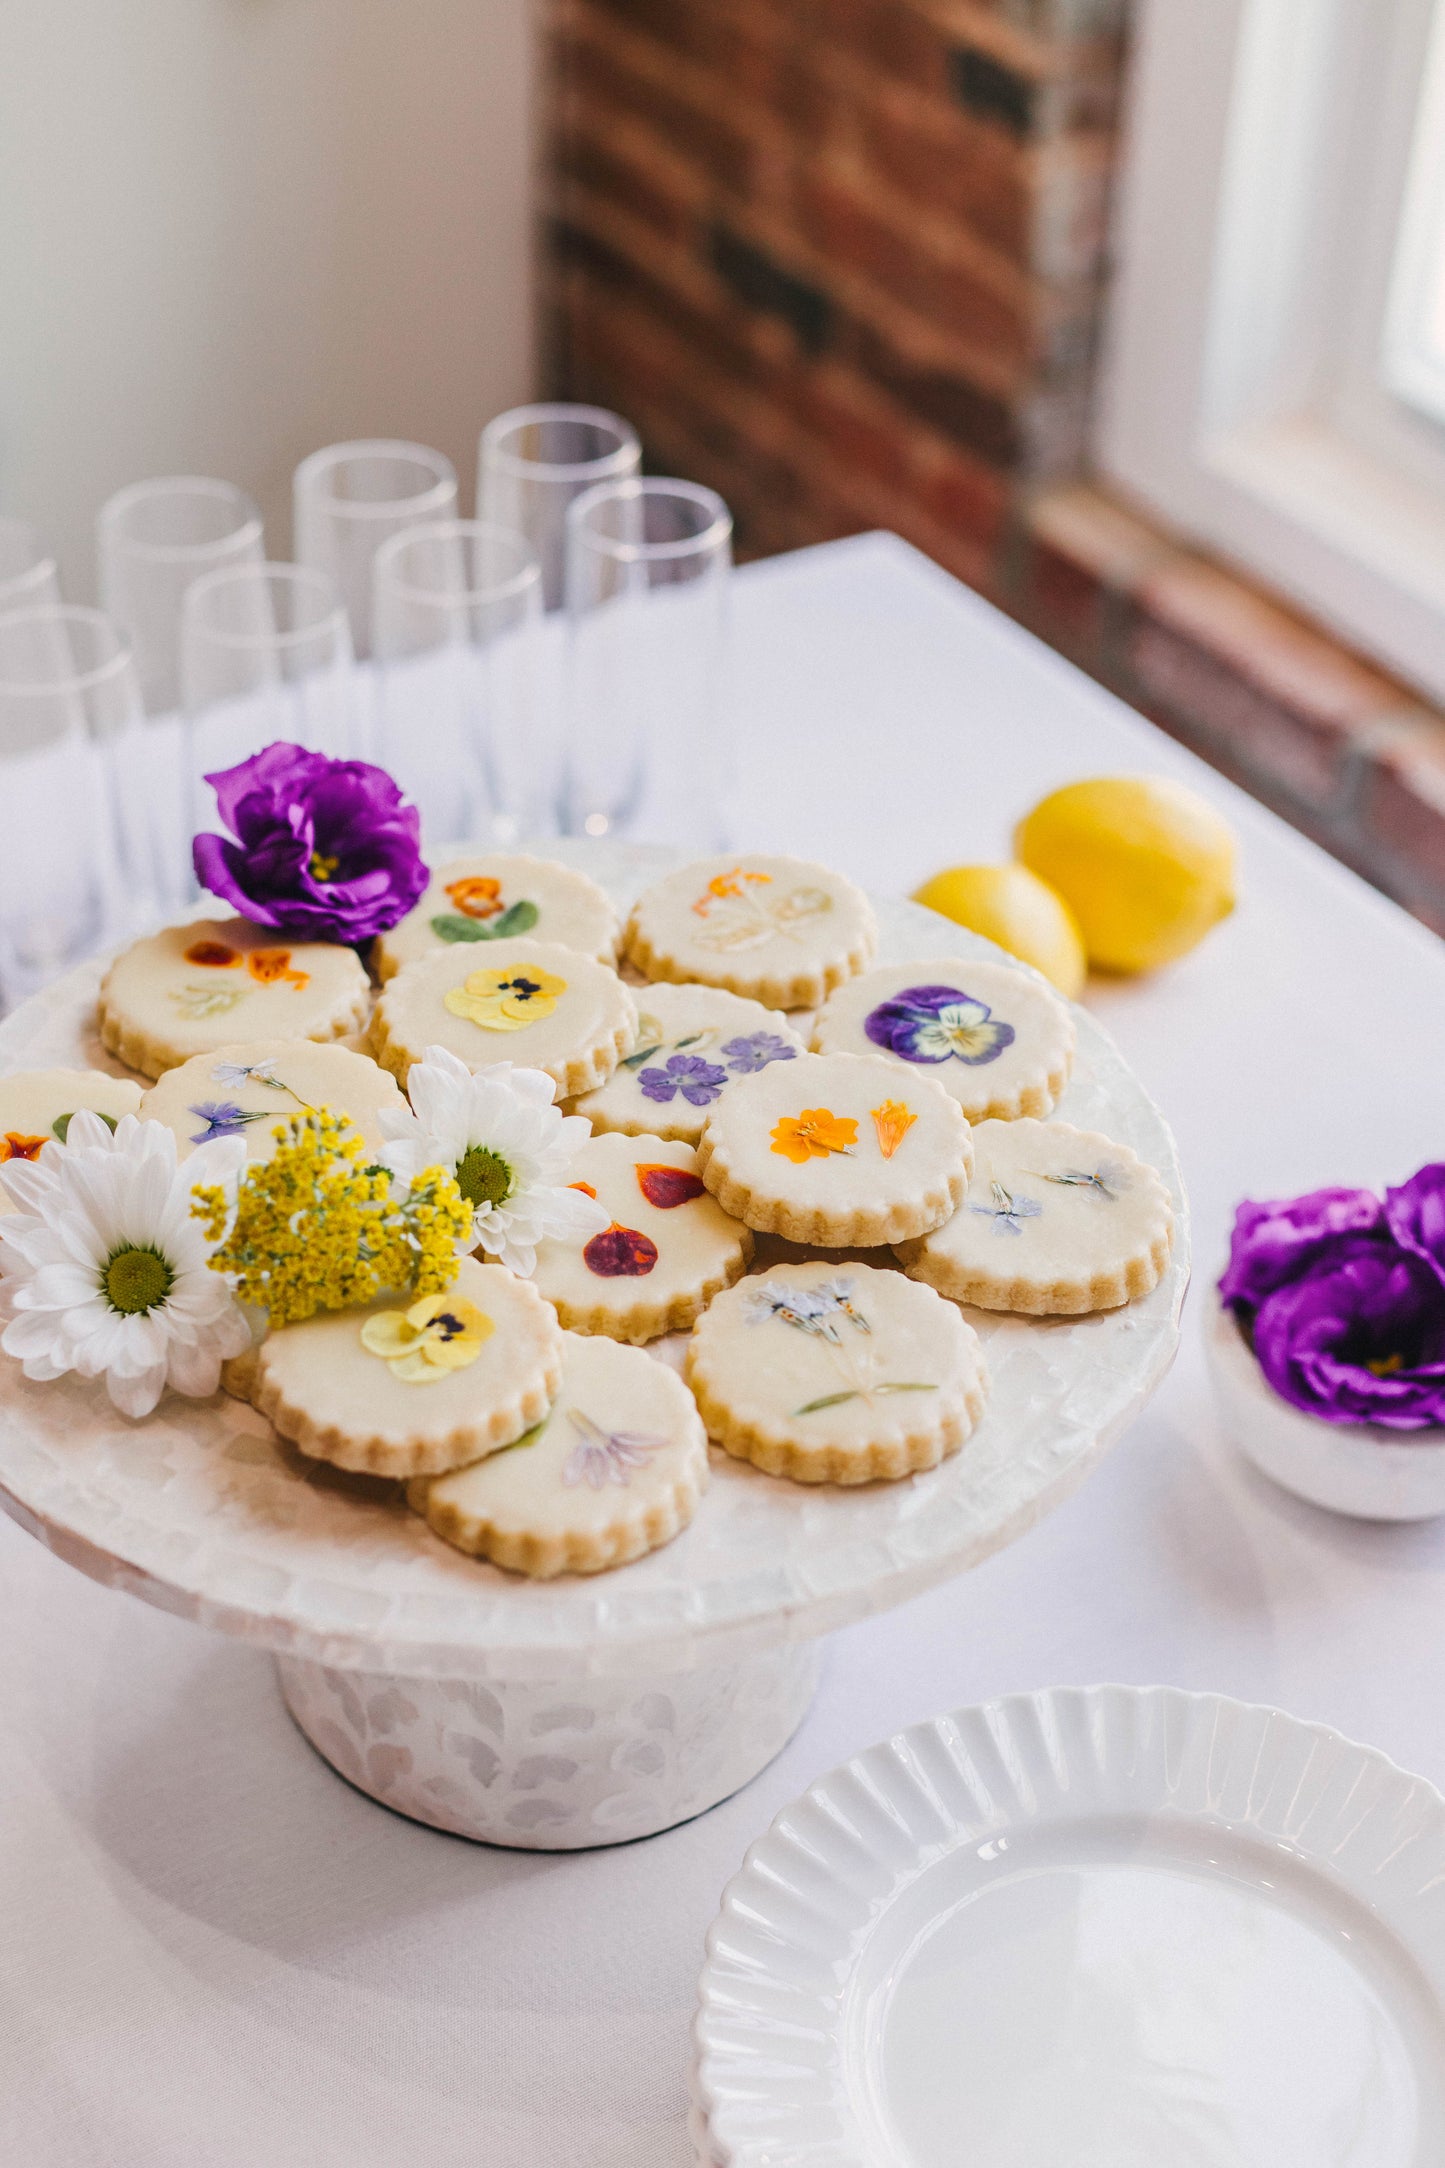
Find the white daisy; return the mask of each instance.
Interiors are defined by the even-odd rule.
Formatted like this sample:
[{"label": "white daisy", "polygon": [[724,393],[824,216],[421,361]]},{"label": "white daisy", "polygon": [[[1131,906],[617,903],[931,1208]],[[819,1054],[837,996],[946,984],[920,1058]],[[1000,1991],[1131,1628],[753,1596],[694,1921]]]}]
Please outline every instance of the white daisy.
[{"label": "white daisy", "polygon": [[21,1360],[27,1378],[47,1382],[72,1371],[89,1378],[104,1377],[113,1405],[132,1418],[150,1413],[168,1384],[182,1394],[201,1398],[217,1390],[221,1361],[250,1346],[251,1332],[224,1279],[207,1264],[214,1245],[191,1213],[193,1184],[233,1185],[246,1155],[243,1141],[231,1138],[202,1147],[178,1167],[175,1136],[161,1124],[127,1115],[112,1130],[91,1111],[73,1115],[64,1145],[52,1145],[36,1163],[10,1161],[0,1168],[0,1180],[19,1209],[0,1220],[0,1349]]},{"label": "white daisy", "polygon": [[475,1208],[471,1245],[478,1245],[522,1277],[535,1271],[537,1243],[549,1238],[584,1242],[610,1225],[609,1216],[591,1195],[567,1184],[573,1161],[592,1129],[585,1117],[564,1115],[554,1106],[555,1086],[546,1074],[501,1061],[475,1073],[446,1048],[433,1045],[410,1071],[406,1086],[412,1109],[382,1113],[380,1120],[386,1142],[380,1159],[403,1184],[437,1163],[454,1172],[463,1195]]}]

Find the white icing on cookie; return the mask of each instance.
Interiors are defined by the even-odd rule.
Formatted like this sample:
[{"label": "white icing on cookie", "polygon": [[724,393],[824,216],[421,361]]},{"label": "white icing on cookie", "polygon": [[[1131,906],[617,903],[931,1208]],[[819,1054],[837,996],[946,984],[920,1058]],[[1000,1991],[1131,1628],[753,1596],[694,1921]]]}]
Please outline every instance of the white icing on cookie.
[{"label": "white icing on cookie", "polygon": [[639,1019],[637,1044],[604,1085],[573,1102],[570,1111],[586,1116],[597,1130],[675,1138],[695,1144],[701,1136],[710,1110],[737,1078],[804,1052],[803,1042],[784,1015],[717,988],[664,983],[635,988]]},{"label": "white icing on cookie", "polygon": [[619,920],[609,897],[588,876],[559,862],[524,854],[491,853],[449,861],[433,869],[424,897],[397,925],[378,938],[375,955],[378,974],[384,981],[422,956],[454,946],[475,950],[482,961],[491,940],[525,935],[575,949],[611,965],[615,958]]},{"label": "white icing on cookie", "polygon": [[376,1059],[402,1081],[429,1045],[442,1045],[476,1070],[503,1059],[546,1072],[562,1097],[572,1097],[603,1082],[636,1039],[636,1012],[633,997],[614,971],[578,951],[525,937],[473,947],[449,947],[408,965],[384,986],[374,1014],[370,1042]]},{"label": "white icing on cookie", "polygon": [[877,946],[877,927],[872,908],[863,892],[842,876],[812,862],[786,857],[751,854],[697,860],[653,884],[635,904],[623,939],[626,957],[650,979],[717,985],[780,1010],[817,1005],[830,990],[863,969]]},{"label": "white icing on cookie", "polygon": [[1040,980],[1013,966],[955,958],[876,968],[834,991],[814,1024],[811,1044],[817,1052],[878,1053],[897,1061],[904,1073],[932,1075],[957,1100],[969,1121],[1048,1115],[1063,1089],[1072,1066],[1076,1030],[1067,1005]]},{"label": "white icing on cookie", "polygon": [[278,1126],[296,1114],[323,1108],[348,1117],[370,1147],[380,1150],[384,1140],[379,1118],[384,1111],[401,1110],[406,1104],[394,1078],[369,1057],[336,1045],[288,1039],[220,1047],[168,1071],[144,1096],[142,1116],[164,1123],[177,1137],[181,1158],[201,1143],[219,1136],[243,1136],[249,1161],[270,1160],[276,1148]]}]

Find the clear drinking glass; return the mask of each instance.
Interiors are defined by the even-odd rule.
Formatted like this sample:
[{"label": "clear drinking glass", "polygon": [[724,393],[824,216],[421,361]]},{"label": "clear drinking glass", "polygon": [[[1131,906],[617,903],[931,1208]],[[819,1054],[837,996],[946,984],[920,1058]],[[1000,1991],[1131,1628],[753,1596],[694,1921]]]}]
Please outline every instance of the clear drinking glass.
[{"label": "clear drinking glass", "polygon": [[266,563],[212,574],[189,588],[182,610],[181,683],[186,729],[184,780],[188,811],[187,834],[214,820],[214,796],[202,779],[207,773],[233,766],[279,739],[336,757],[354,757],[357,682],[347,614],[331,578],[314,568]]},{"label": "clear drinking glass", "polygon": [[[0,1008],[24,997],[87,954],[111,932],[142,922],[151,899],[147,892],[144,825],[125,847],[118,832],[120,801],[113,787],[140,732],[142,709],[132,657],[114,625],[99,611],[48,604],[0,615]],[[143,792],[132,794],[132,805],[143,805]]]},{"label": "clear drinking glass", "polygon": [[458,509],[457,477],[449,459],[421,445],[391,440],[363,440],[323,448],[302,461],[294,475],[294,554],[297,562],[330,575],[349,613],[356,655],[366,657],[371,651],[372,561],[381,543],[415,525],[453,517]]},{"label": "clear drinking glass", "polygon": [[56,562],[43,543],[36,529],[27,522],[16,517],[0,516],[0,612],[58,603],[61,599]]},{"label": "clear drinking glass", "polygon": [[706,850],[726,847],[726,796],[731,783],[726,668],[732,520],[724,501],[712,490],[680,480],[652,478],[600,485],[576,500],[568,513],[566,580],[570,636],[564,801],[566,827],[572,833],[649,835]]},{"label": "clear drinking glass", "polygon": [[640,474],[641,454],[637,432],[622,417],[598,407],[564,403],[543,403],[519,407],[500,414],[484,428],[479,442],[477,518],[523,534],[541,563],[545,609],[559,609],[565,601],[566,518],[570,504],[586,490],[601,483],[626,479]]},{"label": "clear drinking glass", "polygon": [[378,670],[374,754],[421,810],[425,837],[433,843],[476,836],[504,845],[554,826],[558,746],[537,712],[537,640],[542,612],[540,566],[523,537],[485,522],[435,522],[395,536],[377,551],[374,569],[373,638]]},{"label": "clear drinking glass", "polygon": [[97,516],[98,584],[101,604],[131,644],[146,712],[152,716],[175,712],[179,704],[178,639],[183,597],[194,580],[225,567],[260,563],[264,555],[262,520],[257,506],[246,493],[225,480],[182,475],[145,481],[121,489],[108,499]]}]

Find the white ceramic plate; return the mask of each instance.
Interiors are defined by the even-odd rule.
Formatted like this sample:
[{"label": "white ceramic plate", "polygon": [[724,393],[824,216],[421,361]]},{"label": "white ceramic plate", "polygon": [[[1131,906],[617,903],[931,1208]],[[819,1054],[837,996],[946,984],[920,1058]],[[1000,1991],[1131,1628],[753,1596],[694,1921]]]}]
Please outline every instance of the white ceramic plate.
[{"label": "white ceramic plate", "polygon": [[710,2168],[1428,2168],[1445,2158],[1445,1801],[1432,1786],[1333,1732],[1267,1709],[1165,1689],[1102,1687],[1021,1696],[922,1723],[831,1773],[779,1816],[729,1887],[710,1935],[696,2027],[694,2139]]},{"label": "white ceramic plate", "polygon": [[[1174,1355],[1189,1258],[1187,1215],[1175,1148],[1166,1124],[1105,1032],[1080,1009],[1077,1067],[1059,1112],[1120,1139],[1161,1170],[1176,1206],[1176,1239],[1167,1275],[1150,1295],[1114,1313],[1057,1322],[971,1314],[986,1344],[992,1388],[983,1422],[964,1450],[937,1470],[899,1483],[841,1491],[793,1486],[715,1452],[711,1490],[691,1527],[674,1543],[618,1573],[546,1583],[525,1581],[465,1556],[438,1540],[390,1484],[344,1476],[285,1451],[261,1416],[222,1395],[203,1403],[170,1397],[141,1425],[114,1414],[99,1383],[27,1384],[15,1363],[0,1360],[0,1504],[82,1569],[172,1610],[289,1655],[346,1668],[458,1679],[623,1675],[725,1662],[814,1636],[896,1603],[992,1554],[1070,1494],[1144,1405]],[[78,1063],[114,1067],[94,1036],[100,962],[80,968],[0,1024],[0,1070]],[[880,898],[881,958],[904,961],[960,953],[999,956],[992,946],[910,903]],[[624,906],[680,853],[577,841],[549,848],[588,868]]]}]

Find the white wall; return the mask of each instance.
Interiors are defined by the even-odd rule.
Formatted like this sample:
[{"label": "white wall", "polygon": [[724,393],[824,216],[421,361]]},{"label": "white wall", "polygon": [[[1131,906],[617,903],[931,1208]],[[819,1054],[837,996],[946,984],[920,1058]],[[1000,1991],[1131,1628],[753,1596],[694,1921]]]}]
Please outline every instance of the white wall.
[{"label": "white wall", "polygon": [[289,477],[299,456],[324,443],[366,434],[409,436],[447,451],[459,467],[463,511],[470,514],[477,430],[489,415],[533,392],[530,125],[533,67],[528,0],[0,0],[0,508],[32,518],[59,548],[69,598],[91,599],[94,510],[113,487],[149,475],[193,470],[237,480],[262,502],[271,556],[290,555]]}]

